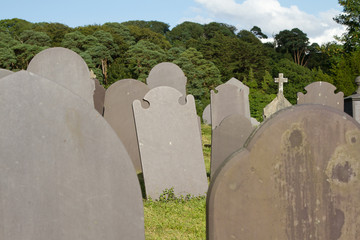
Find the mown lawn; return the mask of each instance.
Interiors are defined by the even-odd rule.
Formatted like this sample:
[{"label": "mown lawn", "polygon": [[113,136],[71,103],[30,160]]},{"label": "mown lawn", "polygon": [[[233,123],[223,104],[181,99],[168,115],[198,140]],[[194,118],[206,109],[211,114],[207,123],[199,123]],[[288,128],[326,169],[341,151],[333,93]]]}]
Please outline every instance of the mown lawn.
[{"label": "mown lawn", "polygon": [[[172,191],[170,188],[159,201],[147,200],[143,200],[144,205],[145,227],[145,236],[147,240],[154,239],[202,239],[206,239],[206,198],[202,197],[189,199],[178,199],[172,195]],[[205,164],[208,177],[210,172],[210,158],[211,150],[210,146],[211,140],[211,126],[206,125],[202,125],[202,131],[203,149]],[[141,175],[138,176],[141,180]]]}]

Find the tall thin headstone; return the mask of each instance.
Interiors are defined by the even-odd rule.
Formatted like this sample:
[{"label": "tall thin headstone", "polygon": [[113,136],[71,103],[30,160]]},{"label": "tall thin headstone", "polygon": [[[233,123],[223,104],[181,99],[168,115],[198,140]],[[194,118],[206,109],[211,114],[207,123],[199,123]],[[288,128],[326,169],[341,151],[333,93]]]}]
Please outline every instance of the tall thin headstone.
[{"label": "tall thin headstone", "polygon": [[90,73],[87,65],[80,55],[69,49],[58,47],[53,48],[49,48],[38,53],[29,63],[27,70],[55,82],[64,87],[86,100],[90,105],[94,106],[94,102],[93,98],[95,87],[95,83],[90,77]]},{"label": "tall thin headstone", "polygon": [[263,117],[264,119],[268,118],[272,115],[278,111],[291,106],[293,105],[284,97],[283,91],[284,93],[283,84],[288,82],[288,78],[284,78],[282,73],[280,73],[279,76],[279,78],[275,78],[275,82],[280,84],[279,85],[278,93],[276,97],[276,98],[263,109]]},{"label": "tall thin headstone", "polygon": [[344,111],[344,97],[343,99],[344,94],[341,92],[339,92],[335,94],[336,87],[330,83],[326,82],[322,82],[320,81],[318,82],[314,82],[306,86],[305,89],[307,92],[306,94],[300,93],[297,94],[297,104],[319,104],[328,106],[333,107],[339,110]]},{"label": "tall thin headstone", "polygon": [[212,125],[211,124],[211,111],[210,113],[211,109],[210,104],[208,104],[203,111],[202,118],[204,124]]},{"label": "tall thin headstone", "polygon": [[242,114],[247,118],[250,120],[251,116],[250,115],[249,94],[249,87],[242,83],[242,82],[235,78],[232,78],[225,83],[227,84],[231,84],[237,86],[239,91],[243,93],[242,94],[243,99],[237,104],[242,104],[244,110]]},{"label": "tall thin headstone", "polygon": [[146,78],[146,82],[150,89],[155,88],[161,86],[168,86],[176,89],[182,93],[181,102],[184,103],[186,96],[186,87],[187,79],[184,73],[181,69],[180,67],[173,63],[169,62],[165,62],[158,64],[152,68],[147,79]]},{"label": "tall thin headstone", "polygon": [[149,89],[147,85],[137,80],[131,79],[124,79],[115,82],[106,91],[104,107],[105,105],[104,117],[115,131],[123,143],[128,152],[137,172],[142,170],[139,150],[137,138],[132,104],[134,100],[142,100]]},{"label": "tall thin headstone", "polygon": [[360,220],[360,194],[354,194],[360,192],[360,125],[353,119],[344,113],[334,108],[320,105],[297,105],[279,112],[261,125],[248,141],[245,147],[228,158],[211,182],[207,197],[207,230],[209,240],[220,239],[288,239],[294,240],[313,239],[355,239],[359,238]]},{"label": "tall thin headstone", "polygon": [[226,159],[228,157],[237,150],[241,148],[244,144],[252,132],[253,131],[253,127],[250,120],[243,115],[239,114],[234,114],[227,117],[221,122],[219,126],[215,128],[212,132],[211,151],[211,179],[217,170]]},{"label": "tall thin headstone", "polygon": [[85,100],[61,86],[47,79],[26,71],[19,71],[0,80],[0,124],[1,128],[0,147],[0,240],[27,239],[31,240],[68,239],[107,240],[126,239],[145,239],[142,197],[136,173],[124,146],[106,121]]},{"label": "tall thin headstone", "polygon": [[100,84],[99,80],[95,78],[93,78],[93,79],[95,83],[95,89],[93,97],[94,102],[94,106],[97,111],[102,115],[103,115],[104,111],[104,107],[105,91],[106,91],[104,87]]},{"label": "tall thin headstone", "polygon": [[188,95],[183,106],[178,100],[183,94],[171,87],[164,86],[151,89],[143,98],[149,103],[149,107],[144,109],[139,100],[134,101],[133,106],[140,151],[146,192],[147,196],[157,200],[164,190],[173,188],[174,192],[177,196],[181,195],[185,196],[189,194],[195,196],[205,195],[208,187],[205,167],[202,150],[201,135],[199,128],[198,119],[196,112],[194,99],[192,95]]},{"label": "tall thin headstone", "polygon": [[211,90],[211,117],[212,129],[216,128],[224,118],[233,114],[240,114],[245,115],[244,103],[243,105],[242,102],[244,99],[244,91],[241,91],[236,85],[230,84],[222,84],[214,89],[217,91]]}]

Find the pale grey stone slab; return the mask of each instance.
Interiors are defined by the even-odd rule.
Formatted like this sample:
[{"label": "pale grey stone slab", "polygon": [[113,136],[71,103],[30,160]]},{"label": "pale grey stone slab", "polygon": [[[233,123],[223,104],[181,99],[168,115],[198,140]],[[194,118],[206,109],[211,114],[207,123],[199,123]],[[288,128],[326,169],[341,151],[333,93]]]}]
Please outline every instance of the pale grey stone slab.
[{"label": "pale grey stone slab", "polygon": [[306,94],[300,93],[297,94],[297,104],[320,104],[328,106],[333,107],[342,111],[344,111],[344,96],[343,92],[338,92],[336,95],[334,92],[336,89],[336,87],[330,83],[326,82],[314,82],[304,87],[307,92]]},{"label": "pale grey stone slab", "polygon": [[19,71],[0,80],[0,124],[1,128],[0,147],[0,240],[26,239],[31,240],[45,240],[54,239],[59,240],[80,239],[93,240],[144,239],[144,219],[141,192],[136,173],[127,152],[111,127],[95,109],[79,96],[51,81],[26,71]]},{"label": "pale grey stone slab", "polygon": [[137,80],[131,79],[123,79],[114,83],[107,89],[105,97],[105,105],[104,117],[115,131],[123,143],[128,152],[136,170],[138,171],[142,171],[140,156],[133,113],[132,104],[134,100],[142,100],[149,89],[147,85]]},{"label": "pale grey stone slab", "polygon": [[13,74],[13,72],[9,70],[5,69],[1,69],[0,67],[0,79],[7,76],[11,74]]},{"label": "pale grey stone slab", "polygon": [[152,68],[147,79],[146,78],[146,82],[150,89],[161,86],[168,86],[176,89],[182,93],[181,102],[184,103],[186,95],[186,87],[187,79],[180,67],[173,63],[169,62],[164,62],[159,64],[158,64]]},{"label": "pale grey stone slab", "polygon": [[90,77],[89,70],[84,60],[78,54],[71,50],[60,47],[55,47],[44,50],[37,54],[29,63],[27,70],[55,82],[71,91],[86,100],[90,105],[94,106],[93,96],[95,88],[94,81]]},{"label": "pale grey stone slab", "polygon": [[94,78],[95,85],[95,89],[93,97],[94,102],[94,106],[97,111],[102,115],[103,115],[104,111],[104,104],[105,94],[106,90],[105,89],[100,83],[98,79]]},{"label": "pale grey stone slab", "polygon": [[243,102],[245,91],[240,90],[236,85],[230,84],[222,84],[215,88],[216,92],[211,89],[211,117],[212,129],[216,128],[224,118],[233,114],[240,114],[245,115],[245,111],[244,106],[246,105],[242,104],[242,100]]},{"label": "pale grey stone slab", "polygon": [[203,111],[202,118],[204,124],[211,125],[211,109],[210,104],[208,104]]},{"label": "pale grey stone slab", "polygon": [[182,105],[178,101],[182,94],[174,88],[162,86],[152,89],[145,95],[144,99],[150,103],[149,107],[144,109],[139,100],[134,101],[133,106],[140,151],[144,178],[147,196],[156,199],[162,194],[165,189],[174,188],[174,191],[177,196],[181,195],[185,196],[188,194],[195,196],[205,195],[208,186],[205,167],[202,150],[201,138],[195,106],[194,96],[188,95],[186,99],[186,104]]},{"label": "pale grey stone slab", "polygon": [[207,202],[207,226],[208,234],[207,239],[289,239],[297,240],[310,239],[357,239],[360,227],[360,189],[360,125],[348,115],[334,108],[320,105],[297,105],[279,112],[263,123],[251,137],[243,149],[233,154],[216,174],[210,184]]},{"label": "pale grey stone slab", "polygon": [[211,178],[213,177],[215,172],[219,168],[226,158],[239,149],[243,147],[244,144],[250,135],[253,130],[253,127],[251,122],[248,118],[243,115],[239,114],[234,114],[227,117],[212,131],[211,152]]},{"label": "pale grey stone slab", "polygon": [[234,85],[238,87],[239,91],[243,92],[242,97],[243,95],[243,99],[242,99],[239,104],[242,104],[244,110],[243,115],[249,119],[249,121],[251,117],[250,113],[249,94],[249,87],[242,83],[242,82],[235,78],[232,78],[225,83]]}]

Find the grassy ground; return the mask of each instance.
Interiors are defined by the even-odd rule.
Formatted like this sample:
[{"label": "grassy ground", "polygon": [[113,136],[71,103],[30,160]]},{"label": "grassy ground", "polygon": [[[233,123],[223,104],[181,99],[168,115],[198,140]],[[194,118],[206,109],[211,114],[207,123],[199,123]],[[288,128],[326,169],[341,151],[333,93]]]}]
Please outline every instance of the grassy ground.
[{"label": "grassy ground", "polygon": [[[145,236],[147,240],[154,239],[159,239],[163,240],[172,239],[206,239],[206,215],[205,211],[206,205],[206,198],[204,197],[188,199],[179,199],[173,196],[172,190],[169,190],[161,197],[159,201],[144,200],[145,232]],[[209,177],[210,169],[210,156],[211,150],[210,146],[211,140],[211,126],[202,125],[202,130],[203,150],[205,163],[207,174]],[[142,180],[142,175],[139,175],[140,183]]]}]

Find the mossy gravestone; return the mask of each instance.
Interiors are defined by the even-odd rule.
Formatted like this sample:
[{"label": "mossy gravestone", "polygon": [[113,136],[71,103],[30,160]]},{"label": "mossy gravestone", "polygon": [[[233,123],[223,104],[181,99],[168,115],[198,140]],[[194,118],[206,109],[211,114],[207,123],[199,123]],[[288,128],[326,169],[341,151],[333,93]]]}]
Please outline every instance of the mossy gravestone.
[{"label": "mossy gravestone", "polygon": [[291,240],[318,239],[336,240],[359,239],[360,229],[360,125],[348,115],[334,108],[320,105],[298,105],[276,113],[260,126],[244,148],[233,154],[216,174],[210,185],[207,201],[207,239],[268,239]]},{"label": "mossy gravestone", "polygon": [[0,79],[0,126],[1,130],[0,149],[0,240],[26,239],[31,240],[68,240],[72,239],[91,240],[144,239],[144,218],[141,191],[135,171],[127,152],[115,133],[99,113],[84,100],[56,83],[26,71],[21,71]]},{"label": "mossy gravestone", "polygon": [[69,49],[58,47],[57,47],[44,50],[37,54],[30,62],[27,70],[55,82],[60,85],[68,89],[82,98],[94,107],[94,102],[93,98],[95,87],[95,83],[90,77],[90,73],[87,65],[80,55]]},{"label": "mossy gravestone", "polygon": [[152,89],[146,94],[144,98],[149,104],[149,108],[144,108],[139,100],[134,101],[133,106],[140,152],[146,191],[147,196],[157,200],[164,190],[173,188],[176,197],[181,195],[185,196],[189,194],[195,196],[205,195],[208,187],[205,167],[202,150],[201,135],[195,108],[195,102],[192,95],[187,95],[185,104],[178,103],[183,94],[173,88],[163,86]]},{"label": "mossy gravestone", "polygon": [[112,84],[107,90],[105,96],[105,106],[104,117],[115,131],[123,143],[128,152],[136,170],[140,171],[142,170],[139,150],[132,106],[133,100],[142,100],[149,89],[147,85],[137,80],[131,79],[123,79]]}]

